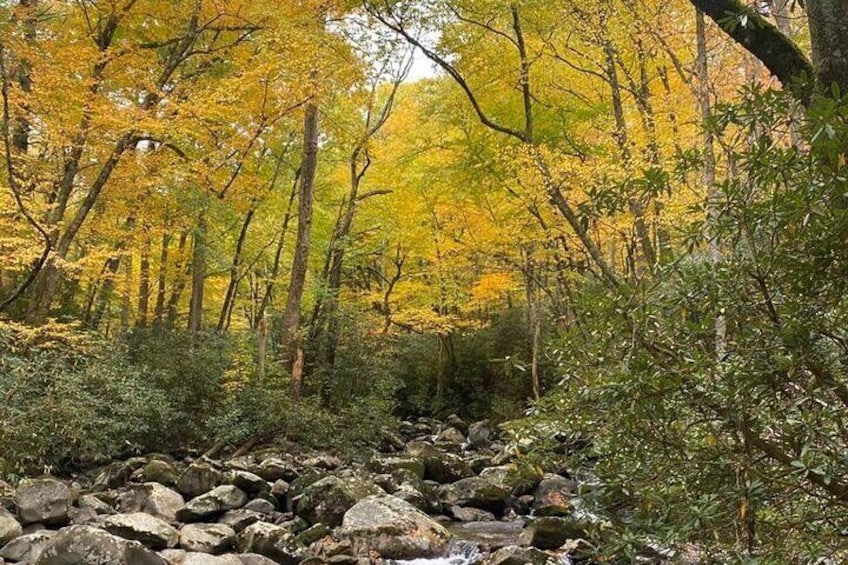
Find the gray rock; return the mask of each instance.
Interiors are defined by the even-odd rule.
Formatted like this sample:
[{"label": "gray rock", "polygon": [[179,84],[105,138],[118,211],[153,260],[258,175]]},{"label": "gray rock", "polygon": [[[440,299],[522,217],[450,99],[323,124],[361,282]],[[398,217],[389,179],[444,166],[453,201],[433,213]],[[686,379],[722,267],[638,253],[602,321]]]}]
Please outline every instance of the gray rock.
[{"label": "gray rock", "polygon": [[490,447],[495,436],[495,431],[489,420],[482,420],[471,424],[468,429],[468,440],[470,445],[478,449],[486,449]]},{"label": "gray rock", "polygon": [[473,476],[473,471],[468,463],[456,454],[446,452],[428,443],[419,441],[412,441],[407,444],[406,449],[408,454],[423,461],[425,468],[425,478],[442,483],[451,483],[461,479]]},{"label": "gray rock", "polygon": [[576,484],[573,480],[567,479],[559,475],[547,474],[543,478],[535,490],[533,508],[535,515],[540,516],[569,516],[572,510],[572,501]]},{"label": "gray rock", "polygon": [[391,495],[383,494],[368,497],[360,501],[345,513],[342,525],[337,533],[340,538],[350,540],[355,554],[361,557],[369,557],[374,551],[385,559],[414,559],[440,555],[446,548],[451,536],[445,528],[411,505]]},{"label": "gray rock", "polygon": [[453,427],[448,427],[438,434],[436,438],[436,443],[444,443],[460,445],[465,442],[465,437],[459,430]]},{"label": "gray rock", "polygon": [[263,522],[258,522],[247,527],[238,535],[237,542],[239,550],[245,553],[256,553],[269,558],[283,565],[295,565],[300,562],[302,558],[296,550],[292,548],[293,533],[287,528]]},{"label": "gray rock", "polygon": [[110,514],[114,513],[114,509],[109,505],[96,496],[89,494],[81,496],[76,503],[80,509],[90,509],[99,515],[106,514]]},{"label": "gray rock", "polygon": [[248,502],[244,507],[246,510],[250,510],[259,513],[268,514],[275,511],[276,507],[270,502],[264,499],[257,498]]},{"label": "gray rock", "polygon": [[132,485],[118,496],[116,503],[117,508],[123,513],[144,512],[159,516],[167,520],[175,520],[177,511],[185,505],[185,501],[181,495],[175,491],[157,483],[146,483],[142,485]]},{"label": "gray rock", "polygon": [[223,479],[222,473],[207,463],[201,462],[197,462],[190,465],[182,474],[179,478],[176,485],[176,490],[184,496],[188,498],[193,498],[208,492],[221,483]]},{"label": "gray rock", "polygon": [[468,433],[469,427],[467,423],[461,418],[455,414],[450,414],[445,420],[445,424],[446,424],[460,431],[464,435]]},{"label": "gray rock", "polygon": [[238,557],[243,565],[276,565],[278,563],[262,555],[254,553],[243,553],[238,555]]},{"label": "gray rock", "polygon": [[15,491],[13,498],[20,521],[23,525],[34,523],[42,523],[46,525],[61,525],[67,523],[69,518],[68,514],[72,499],[72,493],[66,484],[56,479],[48,477],[39,479],[26,479],[20,483]]},{"label": "gray rock", "polygon": [[22,535],[23,531],[21,524],[17,521],[13,515],[1,507],[0,508],[0,547],[1,547],[13,539]]},{"label": "gray rock", "polygon": [[232,547],[235,541],[236,533],[233,528],[224,524],[189,524],[184,526],[179,533],[179,541],[180,547],[188,551],[213,554],[217,555],[223,553]]},{"label": "gray rock", "polygon": [[392,495],[410,504],[421,511],[426,512],[431,509],[430,500],[422,493],[418,489],[406,483],[399,487]]},{"label": "gray rock", "polygon": [[155,482],[169,487],[176,485],[181,475],[178,469],[172,464],[163,460],[155,459],[150,461],[143,467],[133,472],[130,478],[136,482]]},{"label": "gray rock", "polygon": [[591,523],[573,516],[567,517],[549,516],[535,518],[530,521],[522,532],[521,537],[522,543],[542,549],[556,549],[560,547],[569,539],[584,539],[590,537]]},{"label": "gray rock", "polygon": [[178,531],[165,521],[152,515],[142,512],[136,512],[127,514],[118,514],[110,516],[104,521],[104,528],[110,533],[125,539],[138,541],[154,550],[158,550],[175,547],[178,541]]},{"label": "gray rock", "polygon": [[239,470],[231,472],[228,478],[229,482],[249,494],[255,494],[267,491],[270,489],[269,483],[256,474],[247,471]]},{"label": "gray rock", "polygon": [[450,509],[450,513],[454,519],[460,522],[478,522],[495,521],[496,519],[495,515],[490,512],[476,508],[453,506]]},{"label": "gray rock", "polygon": [[396,471],[402,469],[410,472],[420,479],[424,479],[425,470],[425,466],[422,460],[411,457],[373,457],[368,464],[369,469],[376,473],[383,473],[392,474]]},{"label": "gray rock", "polygon": [[493,553],[484,561],[484,565],[557,565],[560,561],[554,556],[546,553],[536,548],[530,547],[508,546],[497,550]]},{"label": "gray rock", "polygon": [[304,518],[312,524],[322,523],[329,527],[335,527],[341,524],[344,513],[360,500],[368,496],[385,492],[374,483],[355,477],[349,477],[343,478],[331,475],[317,481],[306,487],[296,504],[296,513]]},{"label": "gray rock", "polygon": [[0,558],[6,559],[13,562],[24,561],[31,563],[35,561],[41,553],[46,545],[55,534],[55,532],[46,530],[39,531],[22,535],[10,541],[0,549]]},{"label": "gray rock", "polygon": [[176,519],[182,522],[193,522],[217,516],[229,510],[233,510],[242,507],[247,501],[247,495],[235,486],[229,485],[223,485],[216,488],[191,500],[176,512]]},{"label": "gray rock", "polygon": [[266,458],[252,471],[268,482],[273,482],[282,479],[289,482],[294,480],[300,475],[293,465],[281,459],[275,458]]},{"label": "gray rock", "polygon": [[100,529],[88,526],[71,526],[61,530],[50,540],[34,565],[166,565],[166,561],[137,542],[123,539]]},{"label": "gray rock", "polygon": [[239,558],[241,557],[232,554],[224,555],[213,555],[202,553],[191,552],[186,554],[184,559],[180,565],[243,565],[244,562]]},{"label": "gray rock", "polygon": [[241,532],[243,529],[252,524],[262,520],[262,515],[255,512],[243,509],[238,509],[225,512],[219,519],[218,522],[229,526],[237,533]]},{"label": "gray rock", "polygon": [[455,482],[446,489],[446,499],[449,504],[459,506],[467,506],[488,511],[498,515],[503,514],[510,496],[509,490],[504,486],[480,477],[469,477]]}]

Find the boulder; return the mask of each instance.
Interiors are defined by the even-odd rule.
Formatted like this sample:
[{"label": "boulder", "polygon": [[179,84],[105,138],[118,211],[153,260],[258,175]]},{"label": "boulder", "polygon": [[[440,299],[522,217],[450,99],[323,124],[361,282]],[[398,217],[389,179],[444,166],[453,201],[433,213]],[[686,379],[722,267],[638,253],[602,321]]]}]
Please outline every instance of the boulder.
[{"label": "boulder", "polygon": [[466,421],[461,418],[455,414],[450,414],[445,420],[445,424],[446,424],[458,430],[463,434],[467,434],[469,430],[469,426]]},{"label": "boulder", "polygon": [[461,522],[478,522],[495,521],[496,519],[495,515],[490,512],[476,508],[454,506],[450,507],[450,513],[455,520]]},{"label": "boulder", "polygon": [[225,512],[219,519],[218,522],[231,527],[237,533],[242,531],[243,529],[252,524],[262,520],[263,517],[259,513],[248,510],[242,508]]},{"label": "boulder", "polygon": [[154,459],[132,473],[131,480],[137,482],[153,482],[168,486],[175,486],[181,475],[178,469],[172,464],[167,461],[158,459]]},{"label": "boulder", "polygon": [[0,548],[8,542],[17,537],[21,536],[23,532],[21,524],[17,521],[13,515],[1,507],[0,508]]},{"label": "boulder", "polygon": [[80,497],[77,502],[79,509],[84,510],[91,509],[96,515],[111,514],[115,512],[113,508],[95,495],[88,494]]},{"label": "boulder", "polygon": [[267,500],[259,498],[252,500],[245,504],[244,509],[256,512],[263,514],[269,514],[275,511],[276,509],[275,505]]},{"label": "boulder", "polygon": [[542,477],[534,471],[520,468],[514,464],[508,464],[486,468],[482,470],[479,476],[493,482],[504,485],[509,488],[512,493],[517,496],[532,493],[539,483]]},{"label": "boulder", "polygon": [[256,467],[252,471],[266,481],[273,482],[282,479],[288,482],[295,480],[299,474],[293,465],[279,458],[267,458]]},{"label": "boulder", "polygon": [[118,496],[116,503],[118,510],[125,513],[144,512],[161,517],[167,520],[175,520],[177,511],[185,505],[185,500],[179,493],[158,483],[146,483],[142,485],[132,485]]},{"label": "boulder", "polygon": [[176,519],[182,522],[194,522],[215,517],[229,510],[233,510],[242,507],[247,501],[247,495],[235,486],[229,485],[223,485],[216,488],[191,500],[176,512]]},{"label": "boulder", "polygon": [[321,523],[329,527],[335,527],[341,524],[343,515],[355,504],[365,497],[385,492],[373,483],[357,477],[341,477],[330,475],[315,482],[306,487],[296,503],[296,513],[304,518],[312,524]]},{"label": "boulder", "polygon": [[368,468],[376,473],[383,474],[393,474],[399,470],[405,470],[410,472],[420,479],[424,479],[425,470],[425,466],[422,460],[411,457],[373,457],[368,464]]},{"label": "boulder", "polygon": [[342,525],[337,534],[340,538],[350,540],[355,554],[361,557],[369,557],[373,552],[385,559],[411,559],[431,557],[442,554],[446,548],[451,536],[445,528],[411,505],[391,495],[383,494],[368,497],[358,502],[345,513]]},{"label": "boulder", "polygon": [[478,449],[486,449],[490,448],[496,433],[494,428],[489,420],[483,420],[472,423],[468,429],[468,441],[471,446]]},{"label": "boulder", "polygon": [[533,509],[536,516],[569,516],[572,510],[572,500],[576,486],[575,481],[566,478],[559,475],[549,474],[544,476],[534,492],[534,496]]},{"label": "boulder", "polygon": [[69,509],[72,502],[72,493],[66,484],[54,478],[47,477],[39,479],[24,479],[18,486],[13,496],[13,500],[17,511],[18,517],[22,525],[34,523],[41,523],[47,525],[62,525],[68,522],[69,516]]},{"label": "boulder", "polygon": [[34,564],[39,565],[166,565],[165,560],[148,549],[138,542],[126,540],[100,529],[88,526],[70,526],[59,531],[47,544]]},{"label": "boulder", "polygon": [[560,563],[559,559],[536,548],[532,547],[508,546],[497,550],[493,553],[484,561],[484,565],[557,565]]},{"label": "boulder", "polygon": [[4,545],[0,550],[0,559],[5,559],[14,562],[25,561],[33,564],[50,540],[55,535],[55,531],[41,530],[39,531],[17,537]]},{"label": "boulder", "polygon": [[180,476],[176,484],[176,490],[184,496],[188,498],[194,498],[210,491],[223,481],[223,474],[219,471],[207,463],[201,462],[197,462],[190,465]]},{"label": "boulder", "polygon": [[256,474],[246,471],[237,470],[230,473],[227,479],[230,484],[234,485],[249,494],[257,494],[262,492],[269,491],[270,487],[269,483]]},{"label": "boulder", "polygon": [[498,515],[503,514],[510,497],[510,491],[504,486],[480,477],[469,477],[455,482],[446,489],[446,501],[451,505],[472,507],[488,511]]},{"label": "boulder", "polygon": [[297,550],[292,547],[292,542],[294,535],[290,529],[264,522],[258,522],[245,528],[237,537],[237,544],[240,551],[246,553],[256,553],[269,558],[283,565],[297,565],[302,559]]},{"label": "boulder", "polygon": [[188,551],[212,554],[218,555],[224,553],[233,546],[235,540],[236,534],[233,528],[224,524],[189,524],[184,526],[179,533],[179,543],[180,547]]},{"label": "boulder", "polygon": [[530,521],[522,532],[521,537],[522,543],[541,549],[556,549],[560,547],[569,539],[584,539],[590,537],[590,529],[592,525],[590,522],[574,517],[545,516],[536,518]]},{"label": "boulder", "polygon": [[167,562],[176,565],[243,565],[242,560],[237,556],[232,554],[224,555],[210,555],[207,553],[199,553],[192,551],[185,551],[181,549],[168,549],[159,553]]},{"label": "boulder", "polygon": [[155,550],[170,548],[176,546],[178,539],[178,531],[165,521],[152,515],[142,512],[136,512],[125,514],[118,514],[110,516],[104,521],[104,528],[110,533],[125,539],[138,541]]},{"label": "boulder", "polygon": [[436,439],[436,443],[443,443],[459,445],[463,444],[466,438],[464,436],[459,430],[453,427],[448,427],[439,433]]},{"label": "boulder", "polygon": [[456,454],[448,453],[428,443],[420,441],[413,441],[408,443],[406,449],[408,454],[423,461],[425,468],[425,478],[442,483],[450,483],[475,475],[469,464]]},{"label": "boulder", "polygon": [[238,555],[240,560],[243,565],[276,565],[276,562],[262,555],[254,553],[243,553]]},{"label": "boulder", "polygon": [[245,563],[239,558],[241,557],[232,554],[224,555],[213,555],[204,553],[188,552],[185,556],[180,565],[242,565]]}]

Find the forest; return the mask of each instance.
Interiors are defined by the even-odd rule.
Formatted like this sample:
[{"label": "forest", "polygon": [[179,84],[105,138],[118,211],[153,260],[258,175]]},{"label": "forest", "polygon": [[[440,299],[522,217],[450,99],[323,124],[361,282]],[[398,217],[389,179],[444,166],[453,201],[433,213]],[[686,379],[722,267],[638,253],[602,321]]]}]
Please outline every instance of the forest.
[{"label": "forest", "polygon": [[437,563],[534,564],[726,563],[838,565],[848,558],[848,1],[824,0],[2,0],[0,12],[0,565],[359,563],[430,559]]}]

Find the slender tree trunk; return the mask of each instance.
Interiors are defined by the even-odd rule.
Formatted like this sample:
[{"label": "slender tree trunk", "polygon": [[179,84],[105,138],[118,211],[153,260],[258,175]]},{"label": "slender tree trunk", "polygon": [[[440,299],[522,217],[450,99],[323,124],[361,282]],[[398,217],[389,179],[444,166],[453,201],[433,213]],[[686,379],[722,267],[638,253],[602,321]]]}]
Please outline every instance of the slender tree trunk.
[{"label": "slender tree trunk", "polygon": [[302,167],[296,171],[286,209],[283,219],[281,230],[276,249],[271,271],[265,283],[264,291],[260,300],[259,305],[255,314],[254,325],[258,326],[259,321],[264,318],[273,298],[273,293],[281,264],[282,256],[290,222],[292,217],[293,206],[298,194]]},{"label": "slender tree trunk", "polygon": [[[628,171],[631,167],[632,155],[629,144],[629,137],[625,118],[622,92],[615,61],[614,46],[608,41],[604,47],[607,69],[607,76],[611,90],[615,123],[615,132],[614,137],[621,153],[625,167]],[[629,196],[629,206],[634,218],[634,230],[639,241],[643,256],[649,270],[653,270],[656,265],[656,256],[651,237],[645,217],[645,205],[641,196]]]},{"label": "slender tree trunk", "polygon": [[[300,319],[300,306],[305,287],[311,238],[313,214],[313,196],[318,154],[319,112],[316,102],[312,101],[306,107],[304,122],[304,147],[298,205],[298,225],[294,256],[292,265],[289,292],[281,328],[281,350],[293,355],[291,388],[292,400],[296,401],[300,399],[302,370],[302,344],[297,332]],[[296,372],[298,361],[300,359],[300,370]]]},{"label": "slender tree trunk", "polygon": [[231,314],[237,295],[237,289],[240,279],[240,267],[242,259],[243,250],[249,227],[254,217],[256,209],[254,202],[251,206],[244,219],[237,241],[230,270],[230,279],[220,314],[217,327],[217,332],[224,332],[228,327]]},{"label": "slender tree trunk", "polygon": [[151,291],[151,269],[150,261],[152,240],[151,242],[150,225],[144,224],[142,228],[142,242],[140,258],[139,287],[136,320],[136,326],[142,328],[147,327],[148,321],[149,306]]},{"label": "slender tree trunk", "polygon": [[178,243],[177,258],[174,269],[175,282],[168,302],[165,327],[171,331],[175,326],[178,314],[178,309],[181,297],[186,285],[187,275],[184,268],[185,258],[185,251],[187,244],[188,236],[188,232],[182,232]]},{"label": "slender tree trunk", "polygon": [[[129,330],[131,316],[132,302],[132,289],[134,265],[132,246],[125,251],[122,263],[123,269],[123,290],[120,323],[120,333],[123,334]],[[127,220],[128,231],[131,235],[134,230],[135,222],[135,218],[131,217]]]},{"label": "slender tree trunk", "polygon": [[198,220],[194,235],[191,268],[191,292],[188,325],[188,330],[192,335],[201,331],[203,324],[203,314],[204,296],[207,262],[207,226],[206,211],[202,211]]},{"label": "slender tree trunk", "polygon": [[171,238],[170,234],[164,233],[162,239],[157,279],[157,294],[154,312],[154,327],[159,328],[162,326],[165,313],[165,308],[167,281],[167,269],[169,254],[169,249]]},{"label": "slender tree trunk", "polygon": [[[716,268],[722,257],[719,239],[717,233],[717,228],[720,212],[719,194],[716,185],[716,169],[714,141],[714,136],[709,124],[712,113],[710,95],[708,60],[705,19],[703,12],[696,10],[696,35],[697,51],[696,66],[698,81],[699,102],[703,133],[703,184],[707,191],[707,219],[710,260]],[[715,321],[715,352],[719,361],[723,360],[727,353],[727,330],[726,317],[718,311]]]}]

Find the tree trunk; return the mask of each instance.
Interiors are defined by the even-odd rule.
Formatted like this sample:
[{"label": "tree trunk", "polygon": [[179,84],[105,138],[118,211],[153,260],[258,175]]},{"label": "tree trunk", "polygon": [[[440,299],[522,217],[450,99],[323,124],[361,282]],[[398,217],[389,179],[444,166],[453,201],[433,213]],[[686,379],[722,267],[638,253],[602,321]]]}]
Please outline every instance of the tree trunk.
[{"label": "tree trunk", "polygon": [[[315,102],[311,101],[306,108],[304,122],[304,143],[302,167],[298,206],[298,225],[294,256],[292,265],[290,287],[281,329],[281,350],[290,355],[301,349],[300,340],[297,336],[300,317],[300,306],[305,287],[308,263],[313,215],[313,195],[318,153],[319,111]],[[292,378],[292,400],[298,400],[300,391],[300,382],[295,382],[293,370]],[[296,355],[292,366],[294,370],[297,361]]]},{"label": "tree trunk", "polygon": [[188,324],[188,331],[192,334],[196,334],[202,329],[203,321],[203,307],[206,270],[206,260],[207,248],[206,232],[207,228],[206,221],[206,212],[202,211],[200,215],[194,236],[191,269],[191,280],[192,284]]},{"label": "tree trunk", "polygon": [[[712,114],[709,83],[708,57],[706,45],[706,30],[704,13],[696,9],[696,36],[697,50],[696,67],[698,83],[698,93],[703,135],[703,183],[707,193],[707,221],[709,244],[709,255],[715,269],[721,260],[721,254],[720,244],[717,233],[717,225],[720,213],[719,193],[716,184],[716,168],[713,132],[710,128],[709,123]],[[715,322],[715,351],[718,361],[724,360],[727,350],[726,317],[717,311]]]},{"label": "tree trunk", "polygon": [[848,2],[844,0],[807,0],[806,7],[808,14],[813,63],[818,84],[825,93],[829,93],[832,85],[837,85],[842,95],[848,94]]},{"label": "tree trunk", "polygon": [[254,202],[247,213],[241,228],[238,238],[230,270],[230,279],[220,314],[217,327],[217,332],[222,332],[226,331],[229,325],[230,316],[236,300],[238,284],[240,280],[240,274],[239,269],[241,262],[244,245],[249,227],[255,214],[256,208]]},{"label": "tree trunk", "polygon": [[136,320],[136,326],[142,328],[147,327],[148,323],[148,314],[151,291],[150,260],[152,242],[150,232],[150,226],[145,224],[142,229],[142,243],[140,259],[139,287]]},{"label": "tree trunk", "polygon": [[174,270],[175,282],[168,302],[165,326],[167,329],[171,330],[175,327],[181,295],[184,290],[186,283],[187,274],[184,270],[185,254],[185,249],[187,245],[188,236],[188,232],[182,232],[178,244],[178,258],[175,264]]},{"label": "tree trunk", "polygon": [[160,254],[157,281],[157,294],[156,303],[154,311],[154,326],[159,329],[162,325],[165,312],[166,289],[167,281],[167,268],[169,252],[169,247],[171,239],[170,234],[164,233],[162,239],[161,251]]}]

